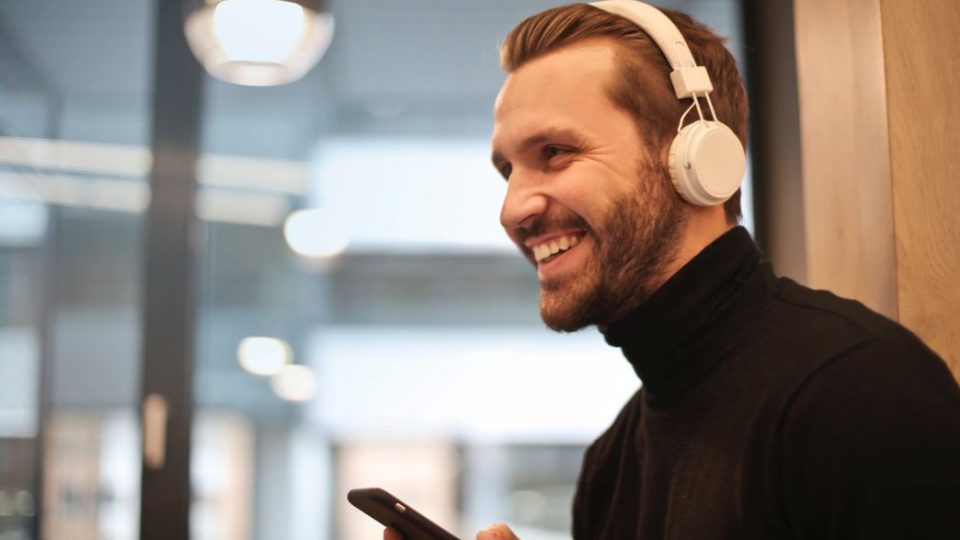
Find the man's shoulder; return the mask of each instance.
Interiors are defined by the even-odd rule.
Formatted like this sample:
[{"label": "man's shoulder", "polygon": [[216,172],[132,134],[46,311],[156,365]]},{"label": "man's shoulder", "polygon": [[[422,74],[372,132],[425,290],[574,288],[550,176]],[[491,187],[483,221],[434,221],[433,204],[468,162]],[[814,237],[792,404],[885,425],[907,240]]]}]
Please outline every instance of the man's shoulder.
[{"label": "man's shoulder", "polygon": [[844,384],[873,384],[882,379],[923,381],[927,384],[947,385],[956,384],[944,362],[908,329],[853,300],[842,298],[828,291],[810,289],[785,278],[780,278],[754,329],[740,351],[738,365],[754,373],[761,393],[781,403],[798,392],[809,391],[811,382],[822,383],[827,379],[842,380]]},{"label": "man's shoulder", "polygon": [[790,331],[795,341],[838,344],[836,353],[826,358],[814,378],[819,384],[832,379],[838,386],[839,393],[846,385],[878,386],[880,381],[888,381],[891,387],[903,388],[909,386],[910,381],[923,381],[923,385],[938,385],[950,395],[957,385],[944,361],[907,328],[853,300],[842,298],[828,291],[810,289],[787,279],[782,279],[777,299],[778,309],[784,313],[784,319],[802,323],[793,326]]},{"label": "man's shoulder", "polygon": [[829,291],[811,289],[786,278],[778,278],[772,300],[767,307],[758,329],[760,336],[768,338],[771,346],[781,347],[783,354],[798,353],[808,358],[824,358],[843,355],[858,349],[892,351],[923,356],[935,355],[909,329],[854,300],[841,297]]},{"label": "man's shoulder", "polygon": [[[778,449],[775,474],[783,481],[783,507],[792,520],[812,529],[837,531],[837,536],[848,536],[847,531],[861,531],[870,538],[928,537],[916,531],[916,523],[929,523],[938,529],[954,531],[959,524],[955,515],[960,477],[960,389],[945,363],[909,330],[858,303],[824,291],[812,290],[783,279],[771,308],[774,327],[792,320],[789,344],[815,343],[804,350],[831,350],[830,354],[808,359],[788,354],[786,364],[806,366],[781,398],[773,449]],[[816,343],[833,343],[831,348]],[[917,534],[902,534],[911,529]]]}]

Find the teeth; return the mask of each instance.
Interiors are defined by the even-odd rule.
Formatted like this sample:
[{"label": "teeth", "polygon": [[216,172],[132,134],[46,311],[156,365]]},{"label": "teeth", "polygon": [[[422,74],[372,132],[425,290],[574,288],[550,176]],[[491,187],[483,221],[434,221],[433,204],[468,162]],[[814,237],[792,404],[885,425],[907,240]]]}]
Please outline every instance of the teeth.
[{"label": "teeth", "polygon": [[535,247],[535,256],[538,261],[543,259],[549,256],[549,250],[545,245],[540,245]]},{"label": "teeth", "polygon": [[555,254],[573,247],[577,245],[580,240],[580,236],[576,235],[567,235],[532,247],[535,260],[539,262]]}]

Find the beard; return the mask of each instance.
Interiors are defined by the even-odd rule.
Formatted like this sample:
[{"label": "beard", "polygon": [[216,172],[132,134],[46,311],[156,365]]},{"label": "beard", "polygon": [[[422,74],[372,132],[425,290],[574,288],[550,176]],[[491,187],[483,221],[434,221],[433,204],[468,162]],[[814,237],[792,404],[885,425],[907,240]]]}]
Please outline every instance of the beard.
[{"label": "beard", "polygon": [[585,230],[592,240],[592,252],[587,259],[586,266],[576,277],[541,283],[540,306],[541,316],[545,324],[554,331],[573,332],[593,324],[607,325],[621,319],[645,301],[665,281],[664,270],[676,257],[685,223],[683,203],[672,187],[666,167],[645,165],[639,167],[636,188],[619,200],[596,227],[591,227],[580,217],[573,215],[564,216],[541,223],[537,228],[544,231],[577,228]]}]

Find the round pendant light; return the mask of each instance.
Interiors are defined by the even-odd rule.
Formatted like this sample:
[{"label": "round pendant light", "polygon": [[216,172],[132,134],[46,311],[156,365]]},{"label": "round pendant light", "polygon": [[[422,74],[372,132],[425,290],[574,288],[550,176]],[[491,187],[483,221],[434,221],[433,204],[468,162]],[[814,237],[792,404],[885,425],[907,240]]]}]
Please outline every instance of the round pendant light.
[{"label": "round pendant light", "polygon": [[334,28],[333,15],[320,10],[320,2],[316,0],[200,0],[186,13],[185,32],[190,48],[209,74],[219,79],[236,84],[252,86],[268,86],[286,84],[300,79],[322,58],[332,39]]}]

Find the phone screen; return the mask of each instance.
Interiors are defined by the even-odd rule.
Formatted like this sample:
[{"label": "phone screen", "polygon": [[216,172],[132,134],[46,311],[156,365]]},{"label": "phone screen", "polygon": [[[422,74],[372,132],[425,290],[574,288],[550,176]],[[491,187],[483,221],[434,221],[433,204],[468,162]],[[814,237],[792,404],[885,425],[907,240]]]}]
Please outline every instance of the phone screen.
[{"label": "phone screen", "polygon": [[383,525],[397,530],[402,534],[405,540],[459,540],[455,536],[425,517],[414,509],[391,494],[380,488],[364,488],[350,490],[347,495],[348,501],[356,507]]}]

